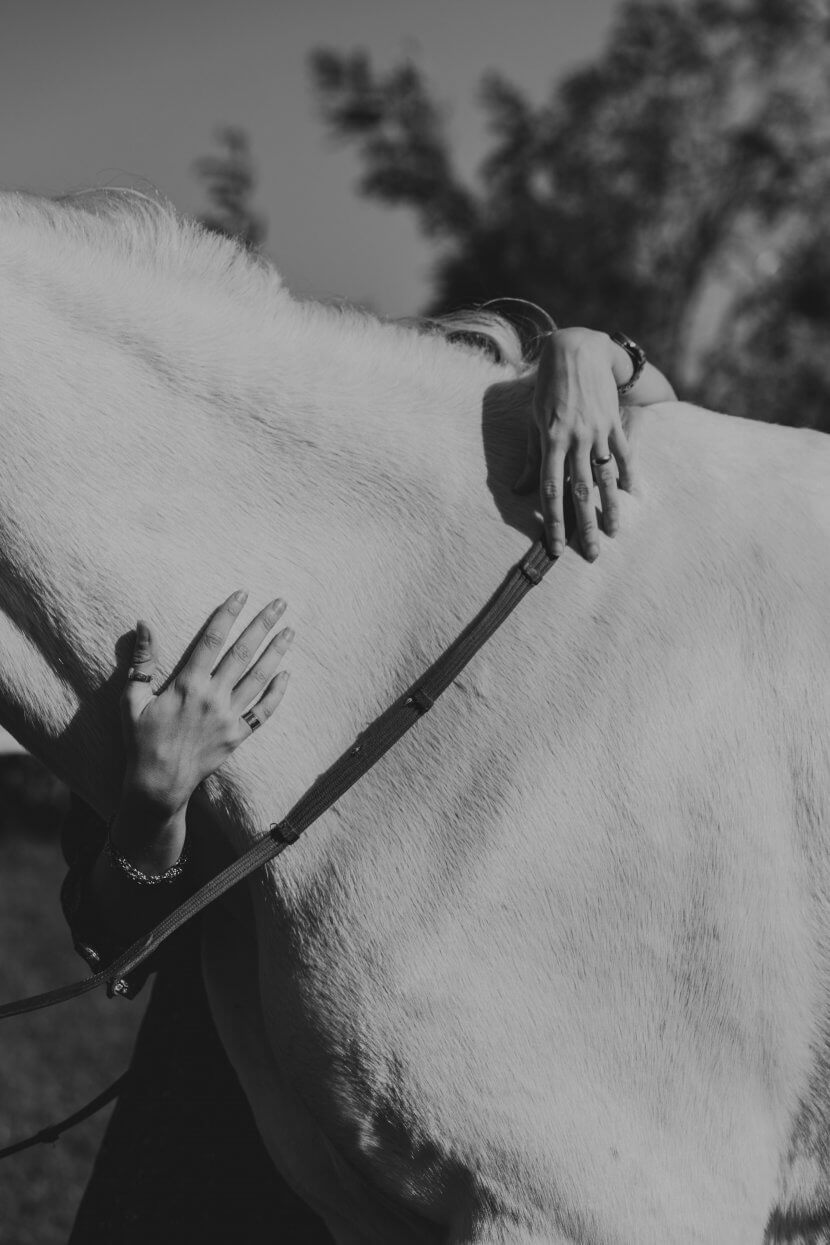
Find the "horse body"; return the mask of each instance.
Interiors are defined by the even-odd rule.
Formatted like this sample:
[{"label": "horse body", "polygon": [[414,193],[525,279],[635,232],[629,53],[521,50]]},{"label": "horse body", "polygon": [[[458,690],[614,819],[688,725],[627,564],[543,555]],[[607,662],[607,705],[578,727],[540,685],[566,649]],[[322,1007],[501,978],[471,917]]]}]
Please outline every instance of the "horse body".
[{"label": "horse body", "polygon": [[[827,1041],[828,701],[821,682],[830,602],[827,439],[672,405],[633,416],[643,489],[623,502],[623,530],[591,568],[570,550],[423,721],[286,855],[207,921],[203,963],[217,1023],[274,1159],[343,1242],[760,1242],[771,1210],[808,1212],[823,1204],[826,1136],[821,1050]],[[535,530],[533,503],[509,492],[521,464],[529,383],[473,354],[395,326],[293,301],[273,276],[178,223],[136,224],[119,209],[101,216],[16,200],[0,209],[0,409],[7,452],[0,470],[0,718],[104,814],[113,806],[119,773],[114,634],[142,613],[158,624],[168,670],[218,599],[245,584],[256,604],[279,592],[288,599],[298,635],[290,697],[277,719],[204,786],[204,858],[218,835],[238,850],[254,839],[455,636],[525,551]]]}]

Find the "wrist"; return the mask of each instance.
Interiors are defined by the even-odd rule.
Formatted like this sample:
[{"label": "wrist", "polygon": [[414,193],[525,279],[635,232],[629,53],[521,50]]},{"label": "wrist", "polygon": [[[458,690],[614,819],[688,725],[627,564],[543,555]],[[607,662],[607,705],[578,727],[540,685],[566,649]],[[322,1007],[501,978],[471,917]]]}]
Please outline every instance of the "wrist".
[{"label": "wrist", "polygon": [[110,840],[117,851],[138,868],[149,873],[161,873],[177,862],[183,851],[186,832],[186,802],[176,807],[140,786],[125,781],[117,810],[110,826]]},{"label": "wrist", "polygon": [[618,388],[629,383],[633,375],[635,366],[627,351],[613,340],[609,335],[603,334],[606,339],[608,357],[615,383]]},{"label": "wrist", "polygon": [[159,825],[176,819],[185,812],[191,794],[176,790],[169,782],[154,780],[153,776],[139,769],[128,767],[122,783],[119,809],[134,810],[136,814]]}]

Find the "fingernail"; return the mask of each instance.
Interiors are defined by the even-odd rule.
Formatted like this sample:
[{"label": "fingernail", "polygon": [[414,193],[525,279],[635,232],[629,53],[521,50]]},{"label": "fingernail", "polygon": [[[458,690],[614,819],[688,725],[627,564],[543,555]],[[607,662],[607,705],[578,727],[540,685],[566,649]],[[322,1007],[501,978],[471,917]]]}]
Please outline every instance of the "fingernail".
[{"label": "fingernail", "polygon": [[148,626],[143,620],[138,620],[136,627],[136,633],[135,642],[136,646],[148,645],[150,641],[150,634]]},{"label": "fingernail", "polygon": [[597,545],[593,544],[588,544],[586,548],[586,556],[591,560],[595,560],[598,556],[599,550]]},{"label": "fingernail", "polygon": [[276,598],[271,601],[268,608],[269,612],[273,618],[280,616],[284,611],[286,607],[286,604],[284,600],[280,598]]},{"label": "fingernail", "polygon": [[287,641],[293,640],[295,634],[293,628],[287,626],[281,633],[281,637]]},{"label": "fingernail", "polygon": [[243,603],[247,600],[248,592],[240,589],[233,594],[233,599],[238,602]]}]

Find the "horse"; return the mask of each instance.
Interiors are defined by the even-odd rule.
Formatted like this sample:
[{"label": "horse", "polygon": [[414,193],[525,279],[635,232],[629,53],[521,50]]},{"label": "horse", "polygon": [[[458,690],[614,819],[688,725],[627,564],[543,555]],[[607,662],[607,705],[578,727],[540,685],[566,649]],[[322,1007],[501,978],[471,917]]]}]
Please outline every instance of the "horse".
[{"label": "horse", "polygon": [[[820,433],[754,423],[674,402],[629,412],[629,438],[639,460],[640,489],[621,498],[621,529],[590,566],[571,546],[427,716],[286,854],[207,914],[202,968],[216,1023],[274,1163],[343,1245],[569,1245],[791,1242],[827,1209],[829,933],[827,620],[830,616],[828,442]],[[0,722],[105,817],[116,804],[122,761],[117,708],[133,621],[147,616],[160,639],[164,677],[217,602],[239,585],[258,603],[282,594],[296,630],[291,690],[278,716],[197,792],[193,859],[206,873],[257,840],[373,718],[452,642],[538,535],[536,501],[511,491],[522,466],[533,370],[431,332],[291,296],[271,263],[136,194],[101,191],[55,200],[12,192],[0,199]]]}]

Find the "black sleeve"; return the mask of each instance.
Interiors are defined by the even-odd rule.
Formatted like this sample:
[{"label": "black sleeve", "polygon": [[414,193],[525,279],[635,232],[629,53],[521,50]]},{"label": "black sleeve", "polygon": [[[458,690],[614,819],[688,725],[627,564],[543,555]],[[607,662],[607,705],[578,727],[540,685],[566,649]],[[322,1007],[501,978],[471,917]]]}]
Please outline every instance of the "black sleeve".
[{"label": "black sleeve", "polygon": [[[75,949],[95,973],[111,962],[129,945],[106,927],[89,892],[91,872],[106,841],[106,823],[73,792],[69,809],[61,828],[61,846],[68,870],[60,891],[61,905],[71,933]],[[126,998],[132,998],[140,991],[149,976],[158,966],[158,957],[164,953],[163,948],[126,977],[114,983],[114,992]]]}]

